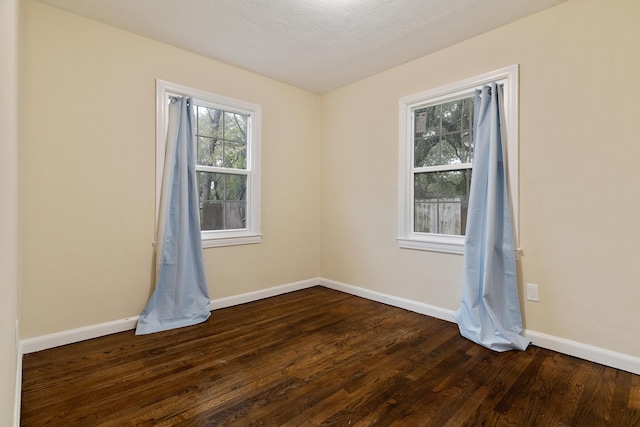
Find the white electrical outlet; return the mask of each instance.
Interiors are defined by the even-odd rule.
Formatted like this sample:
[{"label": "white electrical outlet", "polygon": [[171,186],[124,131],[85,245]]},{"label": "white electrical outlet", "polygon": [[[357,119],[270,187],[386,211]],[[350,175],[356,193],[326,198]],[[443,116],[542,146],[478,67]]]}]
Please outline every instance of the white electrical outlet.
[{"label": "white electrical outlet", "polygon": [[538,302],[539,300],[539,288],[537,284],[527,284],[526,287],[527,296],[527,300],[532,301]]}]

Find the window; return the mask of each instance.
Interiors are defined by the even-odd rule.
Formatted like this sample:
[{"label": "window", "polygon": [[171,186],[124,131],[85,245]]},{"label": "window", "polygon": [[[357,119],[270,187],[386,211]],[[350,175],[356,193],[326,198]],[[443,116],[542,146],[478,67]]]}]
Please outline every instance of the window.
[{"label": "window", "polygon": [[260,225],[260,175],[259,171],[261,106],[158,80],[157,89],[157,208],[159,201],[168,117],[167,106],[173,96],[184,96],[192,98],[192,105],[196,159],[196,170],[200,211],[200,223],[203,247],[211,247],[255,243],[261,242]]},{"label": "window", "polygon": [[496,81],[503,89],[505,104],[505,141],[510,195],[517,238],[517,76],[518,67],[514,65],[494,72],[406,97],[400,99],[399,123],[400,133],[399,141],[400,153],[399,178],[399,232],[398,243],[400,247],[462,254],[464,250],[464,240],[470,184],[473,168],[473,135],[475,90],[492,81]]}]

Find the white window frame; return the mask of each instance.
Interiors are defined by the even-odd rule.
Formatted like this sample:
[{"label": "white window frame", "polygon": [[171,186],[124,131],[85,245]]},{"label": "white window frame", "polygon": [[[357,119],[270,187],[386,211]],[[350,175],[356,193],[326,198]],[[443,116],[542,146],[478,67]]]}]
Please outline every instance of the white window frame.
[{"label": "white window frame", "polygon": [[440,87],[404,97],[399,100],[399,173],[398,234],[397,243],[400,248],[414,249],[459,254],[464,254],[464,236],[414,232],[414,224],[413,143],[414,127],[413,110],[423,106],[443,103],[451,99],[459,99],[462,94],[469,93],[473,94],[475,90],[490,82],[494,81],[504,86],[504,110],[506,143],[504,145],[507,173],[507,185],[513,216],[514,246],[518,247],[518,113],[518,71],[520,67],[516,64],[504,68]]},{"label": "white window frame", "polygon": [[246,228],[233,230],[211,230],[201,231],[202,243],[203,248],[260,243],[262,238],[260,213],[261,197],[260,157],[261,139],[261,106],[251,103],[161,80],[156,80],[156,223],[157,225],[165,153],[166,137],[168,122],[168,96],[182,96],[191,97],[195,104],[250,116],[247,134],[247,167],[246,171],[247,181],[247,221]]}]

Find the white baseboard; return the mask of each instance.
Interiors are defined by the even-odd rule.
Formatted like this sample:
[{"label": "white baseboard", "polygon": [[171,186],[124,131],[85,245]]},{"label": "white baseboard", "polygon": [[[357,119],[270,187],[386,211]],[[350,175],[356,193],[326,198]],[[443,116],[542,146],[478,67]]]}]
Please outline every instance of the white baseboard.
[{"label": "white baseboard", "polygon": [[311,287],[320,285],[321,279],[317,278],[306,280],[278,286],[256,291],[228,297],[211,300],[211,309],[214,310],[234,306],[271,297]]},{"label": "white baseboard", "polygon": [[[69,330],[23,340],[21,342],[23,354],[35,352],[68,344],[134,329],[135,329],[139,316],[133,316],[127,318]],[[241,304],[266,298],[314,286],[319,285],[321,279],[310,279],[301,281],[229,297],[211,300],[211,309],[214,310]]]},{"label": "white baseboard", "polygon": [[396,307],[402,308],[411,311],[451,322],[455,322],[453,315],[454,311],[411,300],[406,299],[350,285],[326,279],[320,279],[319,284],[325,287],[368,299]]},{"label": "white baseboard", "polygon": [[640,375],[640,358],[574,341],[534,331],[526,330],[524,335],[531,340],[534,345],[561,353],[629,372]]},{"label": "white baseboard", "polygon": [[26,354],[69,344],[129,330],[134,329],[137,323],[138,316],[87,326],[28,339],[22,340],[22,346],[23,354]]},{"label": "white baseboard", "polygon": [[[322,278],[315,278],[243,294],[212,300],[211,305],[212,310],[238,305],[319,285],[332,289],[451,322],[456,323],[453,315],[454,311],[411,300],[406,299]],[[527,330],[524,335],[531,340],[534,345],[640,375],[640,358],[538,332]],[[137,322],[138,316],[128,318],[51,334],[21,341],[21,355],[42,350],[128,330],[134,329]]]}]

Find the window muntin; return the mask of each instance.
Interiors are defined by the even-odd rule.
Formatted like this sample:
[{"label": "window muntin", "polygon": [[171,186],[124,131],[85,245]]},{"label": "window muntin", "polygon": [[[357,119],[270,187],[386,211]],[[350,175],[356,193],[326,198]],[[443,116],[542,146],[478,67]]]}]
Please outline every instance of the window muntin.
[{"label": "window muntin", "polygon": [[191,97],[193,106],[194,142],[196,150],[196,174],[200,212],[200,222],[203,247],[213,247],[261,242],[260,225],[260,143],[261,106],[158,80],[157,85],[157,196],[159,200],[168,116],[167,103],[172,96]]},{"label": "window muntin", "polygon": [[493,72],[402,98],[399,103],[399,166],[398,247],[462,254],[464,250],[464,239],[470,183],[473,165],[473,122],[475,90],[492,81],[496,81],[503,89],[505,105],[505,157],[507,165],[508,188],[513,215],[514,237],[517,243],[518,221],[518,163],[517,64]]}]

